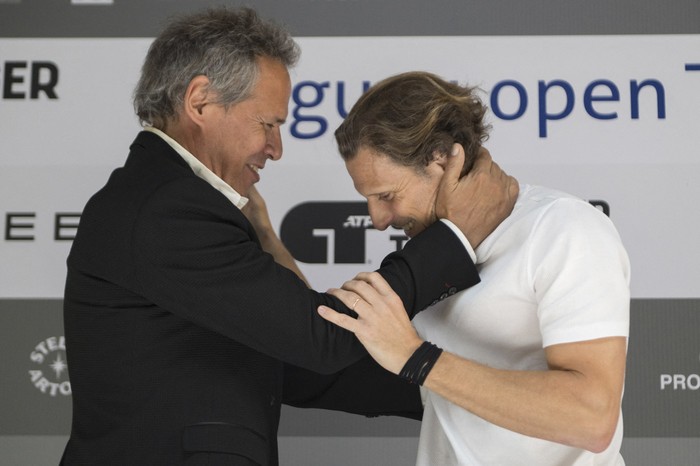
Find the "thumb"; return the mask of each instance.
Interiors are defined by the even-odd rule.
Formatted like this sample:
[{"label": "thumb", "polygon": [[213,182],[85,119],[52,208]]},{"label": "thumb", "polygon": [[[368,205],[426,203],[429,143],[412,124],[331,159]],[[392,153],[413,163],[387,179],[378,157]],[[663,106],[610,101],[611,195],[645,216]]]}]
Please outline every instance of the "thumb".
[{"label": "thumb", "polygon": [[451,153],[446,158],[446,163],[444,169],[444,173],[441,180],[436,198],[435,210],[438,218],[449,218],[448,207],[448,202],[451,195],[458,187],[462,169],[464,165],[465,155],[463,147],[458,143],[453,144]]},{"label": "thumb", "polygon": [[452,144],[452,152],[447,157],[447,161],[445,164],[445,172],[440,183],[440,187],[438,193],[438,197],[448,195],[452,192],[459,183],[459,179],[462,175],[462,167],[464,167],[464,149],[461,144],[454,143],[456,144]]},{"label": "thumb", "polygon": [[441,189],[447,189],[449,193],[458,183],[462,173],[462,169],[464,165],[465,157],[465,153],[463,147],[459,144],[455,143],[452,147],[452,151],[448,157],[445,167],[445,172],[443,176]]}]

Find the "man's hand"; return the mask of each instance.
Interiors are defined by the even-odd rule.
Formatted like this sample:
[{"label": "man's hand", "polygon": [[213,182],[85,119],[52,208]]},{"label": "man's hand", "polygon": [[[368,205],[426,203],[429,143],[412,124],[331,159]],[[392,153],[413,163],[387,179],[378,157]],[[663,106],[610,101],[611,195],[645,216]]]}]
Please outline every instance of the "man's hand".
[{"label": "man's hand", "polygon": [[463,146],[455,143],[452,154],[448,158],[447,166],[437,194],[436,211],[438,218],[445,218],[451,221],[464,233],[474,249],[511,213],[518,195],[519,187],[516,179],[508,175],[494,162],[486,149],[482,148],[471,171],[465,176],[460,177],[465,157]]},{"label": "man's hand", "polygon": [[264,200],[255,187],[251,187],[247,194],[249,200],[247,204],[243,207],[242,211],[252,225],[256,232],[261,245],[264,251],[272,255],[277,263],[291,270],[311,288],[303,273],[298,266],[294,258],[281,241],[273,227],[266,204]]},{"label": "man's hand", "polygon": [[357,314],[357,319],[340,313],[326,306],[319,306],[318,311],[323,318],[341,327],[354,333],[370,354],[380,365],[394,374],[398,374],[413,352],[421,345],[422,341],[409,320],[401,299],[393,290],[382,276],[376,272],[361,272],[355,279],[345,282],[342,289],[332,289],[328,292],[337,297]]},{"label": "man's hand", "polygon": [[242,212],[248,219],[255,229],[259,236],[265,236],[273,230],[271,222],[265,201],[254,186],[252,186],[247,194],[248,200],[247,204],[243,207]]}]

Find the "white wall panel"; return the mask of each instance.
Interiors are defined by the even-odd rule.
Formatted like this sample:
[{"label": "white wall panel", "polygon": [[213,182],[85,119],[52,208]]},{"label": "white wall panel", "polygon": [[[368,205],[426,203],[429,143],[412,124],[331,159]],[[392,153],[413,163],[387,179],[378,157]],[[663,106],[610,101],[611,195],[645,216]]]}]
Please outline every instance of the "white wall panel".
[{"label": "white wall panel", "polygon": [[[363,85],[395,73],[415,69],[429,70],[449,79],[480,86],[488,104],[491,90],[505,80],[513,82],[500,90],[490,117],[494,129],[487,145],[498,162],[524,182],[542,184],[569,191],[584,198],[605,200],[632,258],[634,297],[684,298],[698,296],[700,245],[693,239],[700,222],[694,202],[700,195],[700,132],[697,127],[697,110],[700,106],[700,71],[686,71],[685,64],[700,64],[700,35],[660,36],[430,37],[301,38],[303,58],[293,73],[297,102],[292,101],[285,137],[285,157],[265,169],[260,188],[268,200],[273,220],[279,225],[292,207],[303,202],[324,200],[359,201],[335,148],[332,132],[342,119],[339,96],[346,111],[362,93]],[[90,194],[103,184],[112,168],[121,164],[138,127],[131,105],[131,93],[150,39],[0,39],[4,92],[25,97],[0,100],[3,145],[0,151],[0,218],[4,233],[0,247],[5,260],[0,267],[0,297],[61,297],[64,263],[69,242],[54,240],[56,213],[79,212]],[[334,266],[311,264],[303,265],[312,282],[321,289],[334,285],[370,264]],[[32,100],[31,69],[40,63],[52,63],[58,71],[54,99],[42,91]],[[393,246],[384,233],[368,232],[368,261],[376,261]],[[566,109],[569,97],[573,106],[566,118],[546,120],[543,113],[554,115]],[[629,84],[651,81],[658,87],[643,86],[635,99]],[[597,97],[620,95],[608,101],[585,99],[586,89],[598,82],[589,93]],[[513,120],[501,119],[520,110],[523,115]],[[45,85],[52,77],[39,74],[38,82]],[[631,116],[634,101],[638,102],[638,119]],[[28,220],[15,217],[16,213],[35,214]],[[27,64],[8,71],[8,62]],[[13,240],[30,233],[33,240]],[[526,106],[517,88],[527,96]],[[318,120],[327,124],[323,133]]]}]

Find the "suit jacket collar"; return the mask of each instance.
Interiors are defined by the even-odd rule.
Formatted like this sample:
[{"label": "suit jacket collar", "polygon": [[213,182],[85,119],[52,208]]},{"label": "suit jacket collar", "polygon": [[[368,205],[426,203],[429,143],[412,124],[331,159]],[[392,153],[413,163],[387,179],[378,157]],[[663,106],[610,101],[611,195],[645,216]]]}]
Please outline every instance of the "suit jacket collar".
[{"label": "suit jacket collar", "polygon": [[214,173],[185,148],[165,133],[155,128],[149,128],[142,132],[156,135],[160,140],[164,142],[177,154],[180,159],[186,163],[196,176],[202,179],[226,197],[232,204],[241,210],[249,200],[240,194],[235,189]]}]

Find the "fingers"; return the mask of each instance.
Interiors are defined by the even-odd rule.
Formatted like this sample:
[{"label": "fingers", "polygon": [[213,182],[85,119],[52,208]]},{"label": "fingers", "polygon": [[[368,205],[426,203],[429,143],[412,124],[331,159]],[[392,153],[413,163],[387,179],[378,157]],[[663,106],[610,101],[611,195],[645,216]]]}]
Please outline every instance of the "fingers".
[{"label": "fingers", "polygon": [[488,150],[482,147],[476,157],[474,165],[465,182],[473,182],[479,187],[476,191],[477,193],[485,188],[489,189],[498,190],[504,193],[512,193],[514,186],[517,190],[517,180],[505,172],[498,163],[493,160]]},{"label": "fingers", "polygon": [[329,289],[328,293],[338,298],[348,307],[353,311],[360,316],[367,312],[370,308],[378,306],[383,307],[390,302],[396,305],[403,304],[400,298],[389,285],[382,275],[377,272],[361,272],[355,278],[344,283],[341,289]]},{"label": "fingers", "polygon": [[478,173],[484,173],[490,176],[496,176],[500,170],[502,171],[496,162],[494,162],[490,153],[485,147],[481,147],[475,159],[472,169],[469,174],[472,178],[477,176]]},{"label": "fingers", "polygon": [[438,218],[451,218],[452,215],[450,209],[452,205],[450,201],[458,188],[464,166],[465,154],[463,147],[459,144],[454,143],[450,154],[446,159],[445,170],[439,185],[435,201],[435,211]]},{"label": "fingers", "polygon": [[471,172],[472,178],[479,178],[480,173],[486,175],[487,179],[480,181],[485,184],[492,180],[494,187],[502,187],[502,189],[512,195],[514,187],[517,195],[517,180],[513,177],[507,174],[500,166],[497,162],[495,162],[487,149],[482,147],[475,161],[474,166]]},{"label": "fingers", "polygon": [[386,282],[381,275],[375,272],[358,274],[356,278],[345,282],[340,290],[332,290],[328,292],[341,299],[347,306],[352,308],[356,304],[354,300],[358,297],[367,302],[376,302],[381,294],[385,294],[393,291]]},{"label": "fingers", "polygon": [[[376,291],[381,295],[385,295],[393,293],[393,290],[388,283],[380,273],[376,272],[359,272],[353,281],[361,281],[369,285]],[[369,289],[365,288],[366,292],[370,292]]]},{"label": "fingers", "polygon": [[360,295],[352,290],[344,289],[329,289],[328,293],[340,299],[347,307],[356,312],[359,303],[358,299],[361,301],[365,299]]},{"label": "fingers", "polygon": [[344,283],[341,290],[334,290],[329,292],[339,298],[354,311],[360,314],[362,310],[359,310],[360,302],[356,302],[356,298],[360,298],[361,302],[366,302],[373,306],[382,305],[390,303],[398,304],[403,302],[380,273],[376,272],[361,272],[355,278]]},{"label": "fingers", "polygon": [[514,202],[519,192],[519,184],[516,178],[506,173],[497,162],[493,161],[492,157],[487,149],[482,147],[475,161],[473,172],[479,170],[487,172],[489,176],[495,180],[497,179],[505,194],[506,203]]},{"label": "fingers", "polygon": [[337,312],[331,308],[321,305],[317,310],[320,316],[326,320],[336,325],[354,333],[357,331],[357,320],[347,315]]}]

